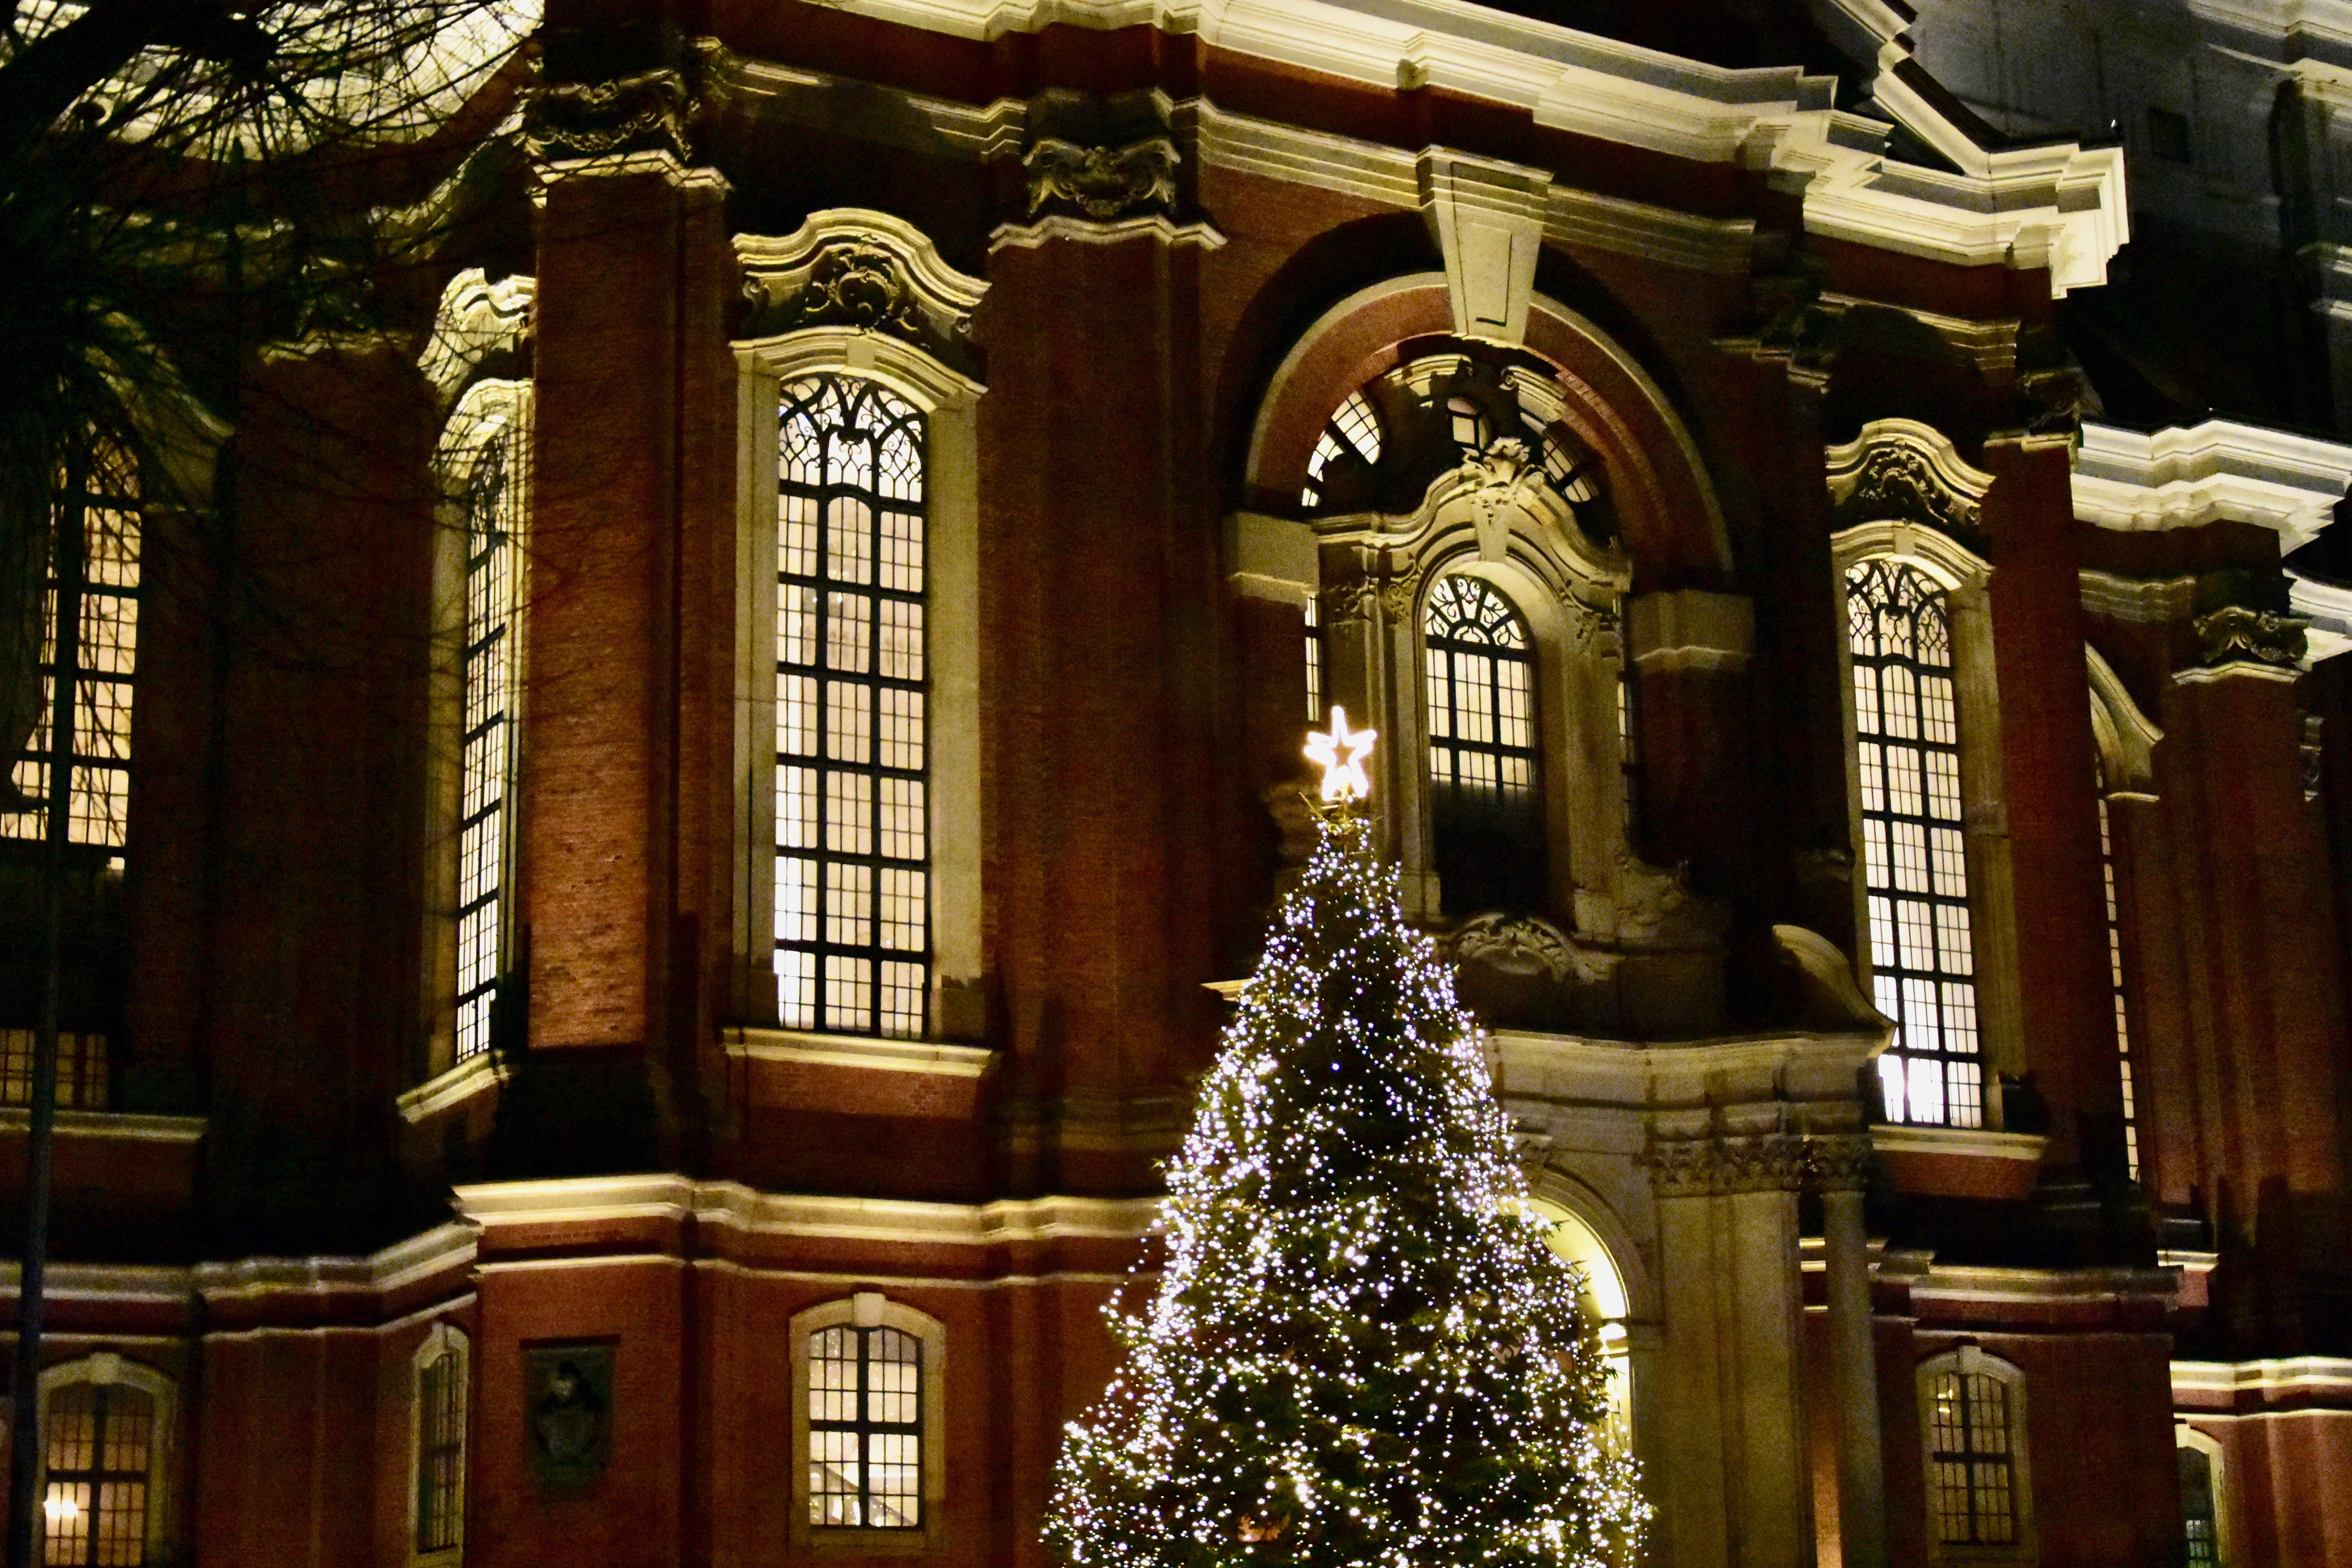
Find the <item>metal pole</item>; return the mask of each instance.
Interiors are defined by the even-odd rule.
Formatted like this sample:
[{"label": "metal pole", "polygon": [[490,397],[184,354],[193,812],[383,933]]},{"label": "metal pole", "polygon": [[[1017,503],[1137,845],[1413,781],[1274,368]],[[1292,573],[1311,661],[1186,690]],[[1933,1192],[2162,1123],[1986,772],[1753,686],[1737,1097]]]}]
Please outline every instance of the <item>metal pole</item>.
[{"label": "metal pole", "polygon": [[28,1172],[12,1394],[7,1561],[10,1568],[34,1568],[40,1563],[45,1517],[37,1493],[40,1472],[38,1386],[44,1320],[44,1281],[49,1208],[63,948],[64,897],[74,776],[73,737],[74,699],[78,686],[87,479],[79,456],[69,464],[57,519],[54,550],[57,585],[50,626],[52,679],[45,834],[46,951],[29,1107]]}]

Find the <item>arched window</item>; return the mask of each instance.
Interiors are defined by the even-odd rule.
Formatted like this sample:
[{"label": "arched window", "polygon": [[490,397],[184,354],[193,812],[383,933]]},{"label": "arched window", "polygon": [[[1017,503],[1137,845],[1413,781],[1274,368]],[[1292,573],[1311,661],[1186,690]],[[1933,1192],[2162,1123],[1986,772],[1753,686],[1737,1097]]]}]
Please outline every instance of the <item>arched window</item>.
[{"label": "arched window", "polygon": [[1546,834],[1538,787],[1534,660],[1526,622],[1501,595],[1479,578],[1456,574],[1440,578],[1431,591],[1424,616],[1433,859],[1446,912],[1462,915],[1496,910],[1527,912],[1541,909],[1545,893]]},{"label": "arched window", "polygon": [[1530,1199],[1530,1205],[1554,1225],[1545,1240],[1551,1252],[1583,1271],[1585,1288],[1578,1305],[1595,1325],[1602,1346],[1610,1406],[1609,1436],[1622,1448],[1631,1448],[1632,1376],[1629,1324],[1631,1304],[1624,1279],[1613,1257],[1592,1226],[1559,1205],[1539,1199]]},{"label": "arched window", "polygon": [[2016,1366],[1967,1344],[1921,1363],[1917,1375],[1925,1458],[1930,1556],[2030,1554],[2030,1499],[2026,1469],[2023,1374]]},{"label": "arched window", "polygon": [[2183,1521],[2183,1563],[2189,1568],[2224,1568],[2235,1559],[2231,1545],[2226,1497],[2224,1457],[2221,1442],[2204,1432],[2184,1423],[2175,1426],[2176,1454]]},{"label": "arched window", "polygon": [[1898,1025],[1895,1045],[1879,1061],[1887,1120],[1974,1128],[1983,1123],[1983,1094],[1960,768],[1960,742],[1950,629],[1943,591],[1927,574],[1898,561],[1869,558],[1847,570],[1847,596],[1868,933],[1876,1006]]},{"label": "arched window", "polygon": [[943,1329],[936,1319],[873,1291],[795,1313],[788,1328],[793,1339],[793,1445],[800,1486],[793,1532],[795,1542],[870,1543],[910,1537],[927,1550],[941,1546],[941,1381]]},{"label": "arched window", "polygon": [[2132,1046],[2129,1024],[2114,842],[2104,767],[2095,765],[2095,792],[2099,828],[2112,1008],[2119,1072],[2127,1174],[2136,1181],[2140,1176],[2140,1156]]},{"label": "arched window", "polygon": [[913,1038],[925,1033],[929,958],[924,416],[874,382],[816,374],[780,387],[776,667],[777,757],[774,910],[780,1019],[786,1026]]},{"label": "arched window", "polygon": [[464,495],[465,548],[457,909],[457,940],[455,1058],[461,1062],[489,1048],[492,1004],[504,963],[505,890],[510,880],[514,818],[507,805],[513,767],[518,666],[514,613],[520,563],[513,428],[498,426],[473,467]]},{"label": "arched window", "polygon": [[454,1563],[462,1547],[465,1521],[468,1377],[467,1337],[446,1323],[436,1323],[414,1358],[414,1462],[412,1492],[415,1550],[417,1557]]},{"label": "arched window", "polygon": [[165,1466],[174,1413],[172,1384],[163,1375],[110,1352],[49,1368],[42,1376],[42,1492],[46,1542],[42,1560],[50,1568],[136,1568],[159,1559],[163,1540]]},{"label": "arched window", "polygon": [[[25,841],[15,851],[0,846],[0,865],[36,866],[47,829],[53,756],[49,721],[62,652],[66,678],[76,693],[70,745],[72,775],[66,825],[68,860],[83,890],[74,898],[92,910],[113,909],[127,845],[133,684],[136,667],[141,540],[136,470],[120,448],[102,444],[77,456],[64,473],[52,515],[56,529],[38,620],[0,629],[0,639],[22,636],[37,665],[37,705],[15,714],[0,713],[0,757],[11,769],[0,784],[0,839]],[[58,1038],[58,1106],[103,1109],[110,1101],[109,1012],[70,1003]],[[0,1005],[0,1103],[29,1104],[36,1037],[31,998],[37,989],[28,984]],[[52,637],[62,596],[76,603],[79,635],[59,649]],[[69,984],[69,992],[105,997],[120,990],[107,976],[84,973]],[[110,947],[85,927],[70,941],[83,950]]]}]

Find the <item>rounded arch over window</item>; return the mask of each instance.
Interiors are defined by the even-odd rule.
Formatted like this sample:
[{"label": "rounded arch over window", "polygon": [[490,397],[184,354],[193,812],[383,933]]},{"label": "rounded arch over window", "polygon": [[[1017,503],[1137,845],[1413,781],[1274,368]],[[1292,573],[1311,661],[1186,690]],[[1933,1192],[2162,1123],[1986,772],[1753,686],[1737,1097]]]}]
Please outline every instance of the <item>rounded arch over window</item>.
[{"label": "rounded arch over window", "polygon": [[1569,1207],[1541,1196],[1529,1199],[1529,1206],[1552,1224],[1546,1244],[1555,1255],[1581,1270],[1585,1284],[1579,1304],[1598,1330],[1606,1361],[1612,1426],[1621,1443],[1631,1441],[1632,1380],[1630,1327],[1633,1309],[1626,1278],[1614,1255],[1595,1228]]},{"label": "rounded arch over window", "polygon": [[[1556,300],[1538,294],[1530,303],[1525,360],[1547,366],[1559,403],[1559,423],[1597,458],[1606,473],[1616,528],[1644,569],[1693,584],[1729,581],[1732,572],[1728,536],[1715,487],[1689,430],[1657,383],[1632,355],[1591,321]],[[1295,512],[1309,483],[1310,466],[1337,412],[1365,385],[1421,357],[1435,340],[1455,343],[1444,276],[1434,272],[1390,279],[1339,301],[1302,334],[1269,380],[1253,432],[1244,479],[1248,505],[1266,512]],[[1488,439],[1501,430],[1490,416]]]},{"label": "rounded arch over window", "polygon": [[177,1386],[170,1376],[112,1352],[104,1351],[48,1367],[40,1374],[44,1563],[52,1565],[113,1564],[130,1568],[162,1561],[169,1552],[174,1438],[177,1431]]}]

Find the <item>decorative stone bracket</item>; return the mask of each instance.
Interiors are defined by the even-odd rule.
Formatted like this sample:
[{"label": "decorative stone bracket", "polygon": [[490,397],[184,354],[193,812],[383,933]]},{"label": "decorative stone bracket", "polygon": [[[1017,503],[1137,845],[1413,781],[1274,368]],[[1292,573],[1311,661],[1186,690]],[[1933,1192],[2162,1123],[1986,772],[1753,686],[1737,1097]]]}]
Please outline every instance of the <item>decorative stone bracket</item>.
[{"label": "decorative stone bracket", "polygon": [[967,375],[979,378],[978,356],[970,337],[971,315],[988,286],[949,267],[928,237],[899,218],[864,209],[828,209],[813,214],[794,234],[780,238],[739,235],[734,244],[744,270],[743,294],[748,307],[739,338],[768,338],[811,327],[842,327],[886,333],[913,345]]},{"label": "decorative stone bracket", "polygon": [[1965,462],[1947,437],[1928,425],[1892,417],[1870,423],[1854,441],[1827,448],[1827,480],[1837,530],[1865,522],[1895,521],[1927,522],[1952,534],[1972,534],[1979,526],[1981,502],[1994,478]]}]

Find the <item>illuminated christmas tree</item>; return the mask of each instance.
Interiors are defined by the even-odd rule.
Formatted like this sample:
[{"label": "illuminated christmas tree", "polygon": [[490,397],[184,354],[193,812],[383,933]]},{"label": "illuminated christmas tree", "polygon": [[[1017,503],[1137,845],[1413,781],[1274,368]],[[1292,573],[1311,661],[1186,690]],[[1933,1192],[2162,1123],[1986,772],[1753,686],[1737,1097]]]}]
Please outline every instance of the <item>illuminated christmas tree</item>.
[{"label": "illuminated christmas tree", "polygon": [[1370,731],[1350,735],[1335,709],[1333,731],[1309,742],[1327,773],[1318,842],[1207,1078],[1192,1132],[1169,1173],[1166,1267],[1147,1310],[1112,1315],[1129,1360],[1094,1410],[1068,1428],[1045,1537],[1076,1568],[1204,1568],[1278,1563],[1327,1568],[1451,1568],[1457,1564],[1596,1565],[1631,1562],[1645,1510],[1630,1461],[1610,1442],[1603,1355],[1594,1327],[1579,1312],[1580,1277],[1544,1246],[1547,1223],[1531,1211],[1476,1037],[1430,942],[1403,922],[1394,869],[1376,862],[1360,802]]}]

